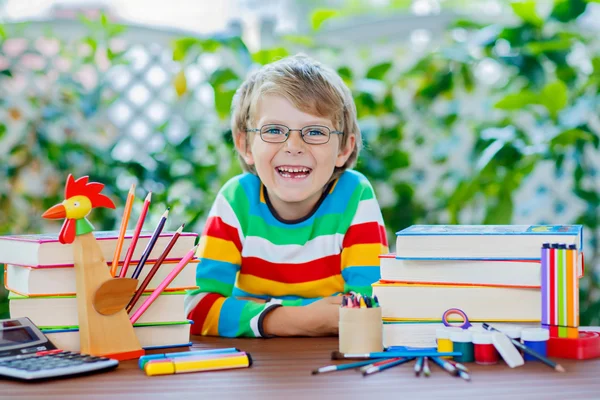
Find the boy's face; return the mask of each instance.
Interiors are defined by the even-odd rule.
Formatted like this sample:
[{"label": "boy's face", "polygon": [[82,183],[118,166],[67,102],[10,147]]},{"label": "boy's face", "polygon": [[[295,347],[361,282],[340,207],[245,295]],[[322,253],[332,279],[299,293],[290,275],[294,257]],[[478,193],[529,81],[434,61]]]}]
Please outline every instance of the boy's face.
[{"label": "boy's face", "polygon": [[[331,177],[335,167],[342,167],[354,149],[355,138],[352,133],[345,132],[344,135],[350,135],[344,148],[339,147],[343,137],[337,134],[332,134],[328,143],[316,145],[306,144],[301,137],[299,131],[291,131],[287,140],[283,143],[268,143],[262,140],[258,132],[238,135],[236,145],[248,165],[254,165],[260,179],[267,188],[272,205],[283,219],[292,219],[301,218],[310,212],[322,194],[324,187]],[[259,128],[267,124],[281,124],[293,129],[300,129],[309,125],[323,125],[335,130],[331,120],[305,113],[297,109],[287,98],[277,95],[265,95],[260,100],[255,118],[256,124],[250,128]]]}]

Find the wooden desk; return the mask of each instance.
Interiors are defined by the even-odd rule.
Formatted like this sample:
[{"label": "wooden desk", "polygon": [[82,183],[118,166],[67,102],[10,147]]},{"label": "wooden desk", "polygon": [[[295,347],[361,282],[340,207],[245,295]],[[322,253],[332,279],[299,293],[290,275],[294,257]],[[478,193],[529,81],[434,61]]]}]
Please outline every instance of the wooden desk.
[{"label": "wooden desk", "polygon": [[468,382],[452,377],[433,365],[431,378],[415,378],[411,364],[404,365],[364,378],[355,371],[344,371],[312,376],[309,372],[317,367],[331,364],[330,352],[337,349],[337,338],[222,339],[197,337],[193,349],[210,348],[237,347],[252,354],[254,365],[248,369],[149,377],[139,370],[136,361],[123,362],[115,371],[84,377],[39,383],[28,383],[0,380],[0,399],[100,399],[107,400],[120,398],[203,399],[284,399],[308,398],[312,400],[320,398],[360,399],[385,398],[468,398],[493,399],[511,397],[522,399],[582,399],[600,398],[600,359],[576,362],[568,360],[559,361],[568,371],[562,375],[539,363],[529,363],[517,369],[510,369],[504,365],[488,366],[469,365],[472,371],[472,381]]}]

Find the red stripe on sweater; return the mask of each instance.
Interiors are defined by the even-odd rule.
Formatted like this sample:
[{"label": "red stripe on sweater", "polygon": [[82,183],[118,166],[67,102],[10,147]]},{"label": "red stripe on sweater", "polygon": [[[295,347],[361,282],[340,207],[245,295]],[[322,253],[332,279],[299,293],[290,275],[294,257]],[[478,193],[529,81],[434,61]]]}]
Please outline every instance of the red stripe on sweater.
[{"label": "red stripe on sweater", "polygon": [[211,308],[216,301],[223,296],[217,293],[209,293],[203,298],[189,314],[187,318],[193,320],[194,322],[191,326],[190,334],[197,335],[202,335],[203,325],[208,314]]},{"label": "red stripe on sweater", "polygon": [[232,241],[240,252],[242,251],[242,245],[239,238],[239,234],[238,230],[234,227],[224,222],[220,217],[216,216],[211,216],[206,222],[204,230],[203,235],[207,235],[213,237],[225,240]]},{"label": "red stripe on sweater", "polygon": [[351,225],[344,236],[342,247],[347,248],[356,244],[365,244],[380,243],[387,246],[387,240],[384,228],[378,222],[374,221],[353,225]]},{"label": "red stripe on sweater", "polygon": [[340,254],[323,257],[306,263],[272,263],[260,258],[254,257],[243,257],[240,274],[246,274],[282,283],[300,283],[309,282],[322,279],[341,274],[341,263]]}]

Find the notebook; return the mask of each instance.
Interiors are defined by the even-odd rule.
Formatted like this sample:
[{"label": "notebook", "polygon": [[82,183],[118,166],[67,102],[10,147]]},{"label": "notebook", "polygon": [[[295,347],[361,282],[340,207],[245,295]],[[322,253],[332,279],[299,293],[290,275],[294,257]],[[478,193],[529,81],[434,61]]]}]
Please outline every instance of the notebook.
[{"label": "notebook", "polygon": [[[184,347],[192,345],[189,341],[190,333],[191,321],[186,320],[164,323],[134,324],[134,331],[142,347],[147,350],[162,348]],[[70,351],[80,351],[80,342],[79,331],[77,325],[72,327],[51,327],[42,329],[43,333],[50,339],[55,346],[63,350]]]},{"label": "notebook", "polygon": [[[58,241],[58,234],[38,234],[36,235],[22,235],[0,236],[0,263],[37,267],[42,266],[69,266],[74,264],[72,244],[63,244]],[[112,263],[118,237],[118,231],[98,231],[93,233],[107,263]],[[183,232],[170,252],[168,260],[179,260],[195,245],[198,235],[195,233]],[[162,253],[175,232],[162,232],[159,237],[149,257],[149,261],[155,261]],[[138,262],[152,235],[152,232],[141,232],[132,257],[132,262]],[[120,260],[124,260],[131,241],[133,232],[128,230],[124,240]]]},{"label": "notebook", "polygon": [[583,225],[414,225],[396,233],[396,250],[397,258],[404,259],[487,259],[540,260],[541,256],[541,248],[543,243],[560,243],[569,245],[574,244],[579,251],[583,251]]},{"label": "notebook", "polygon": [[[5,267],[5,285],[8,290],[24,296],[74,295],[76,291],[75,269],[71,266],[43,267],[28,267],[10,264]],[[183,269],[167,287],[165,291],[178,291],[197,288],[195,279],[197,260],[193,260]],[[172,261],[163,263],[158,269],[144,292],[153,291],[176,266],[178,262]],[[138,279],[138,287],[143,282],[155,263],[146,262]],[[137,265],[131,264],[127,272],[127,277],[131,277]]]},{"label": "notebook", "polygon": [[541,262],[533,260],[427,260],[397,259],[395,254],[380,255],[380,272],[382,281],[396,281],[420,283],[445,283],[468,284],[489,284],[493,285],[539,287],[541,286]]},{"label": "notebook", "polygon": [[423,284],[403,283],[385,284],[380,282],[373,284],[373,295],[377,296],[382,309],[382,318],[398,320],[440,320],[444,312],[451,308],[458,308],[462,310],[473,320],[501,321],[510,322],[518,321],[527,322],[539,322],[541,318],[541,293],[539,288],[525,288],[490,286],[442,284]]},{"label": "notebook", "polygon": [[[28,297],[17,295],[9,292],[9,307],[11,318],[17,318],[27,316],[33,323],[42,328],[61,326],[78,326],[78,319],[77,300],[75,296]],[[185,291],[177,292],[163,292],[151,305],[138,321],[140,323],[171,322],[187,320],[184,309]],[[151,293],[144,293],[134,307],[130,315],[134,313]]]}]

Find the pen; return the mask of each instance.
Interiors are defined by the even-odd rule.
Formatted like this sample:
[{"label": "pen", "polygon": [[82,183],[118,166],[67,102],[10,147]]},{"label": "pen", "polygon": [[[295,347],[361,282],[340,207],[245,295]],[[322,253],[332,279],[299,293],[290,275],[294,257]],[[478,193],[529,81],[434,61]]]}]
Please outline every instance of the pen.
[{"label": "pen", "polygon": [[250,367],[252,364],[252,359],[250,353],[240,352],[238,353],[220,354],[218,358],[194,357],[185,357],[180,359],[164,360],[155,360],[147,362],[144,368],[145,372],[148,376],[161,375],[166,375],[184,373],[219,370]]},{"label": "pen", "polygon": [[241,351],[236,348],[224,348],[222,349],[208,349],[195,351],[183,352],[168,353],[147,355],[140,357],[138,363],[139,368],[143,369],[146,363],[150,361],[156,360],[160,360],[185,357],[194,356],[201,356],[211,354],[233,353]]}]

